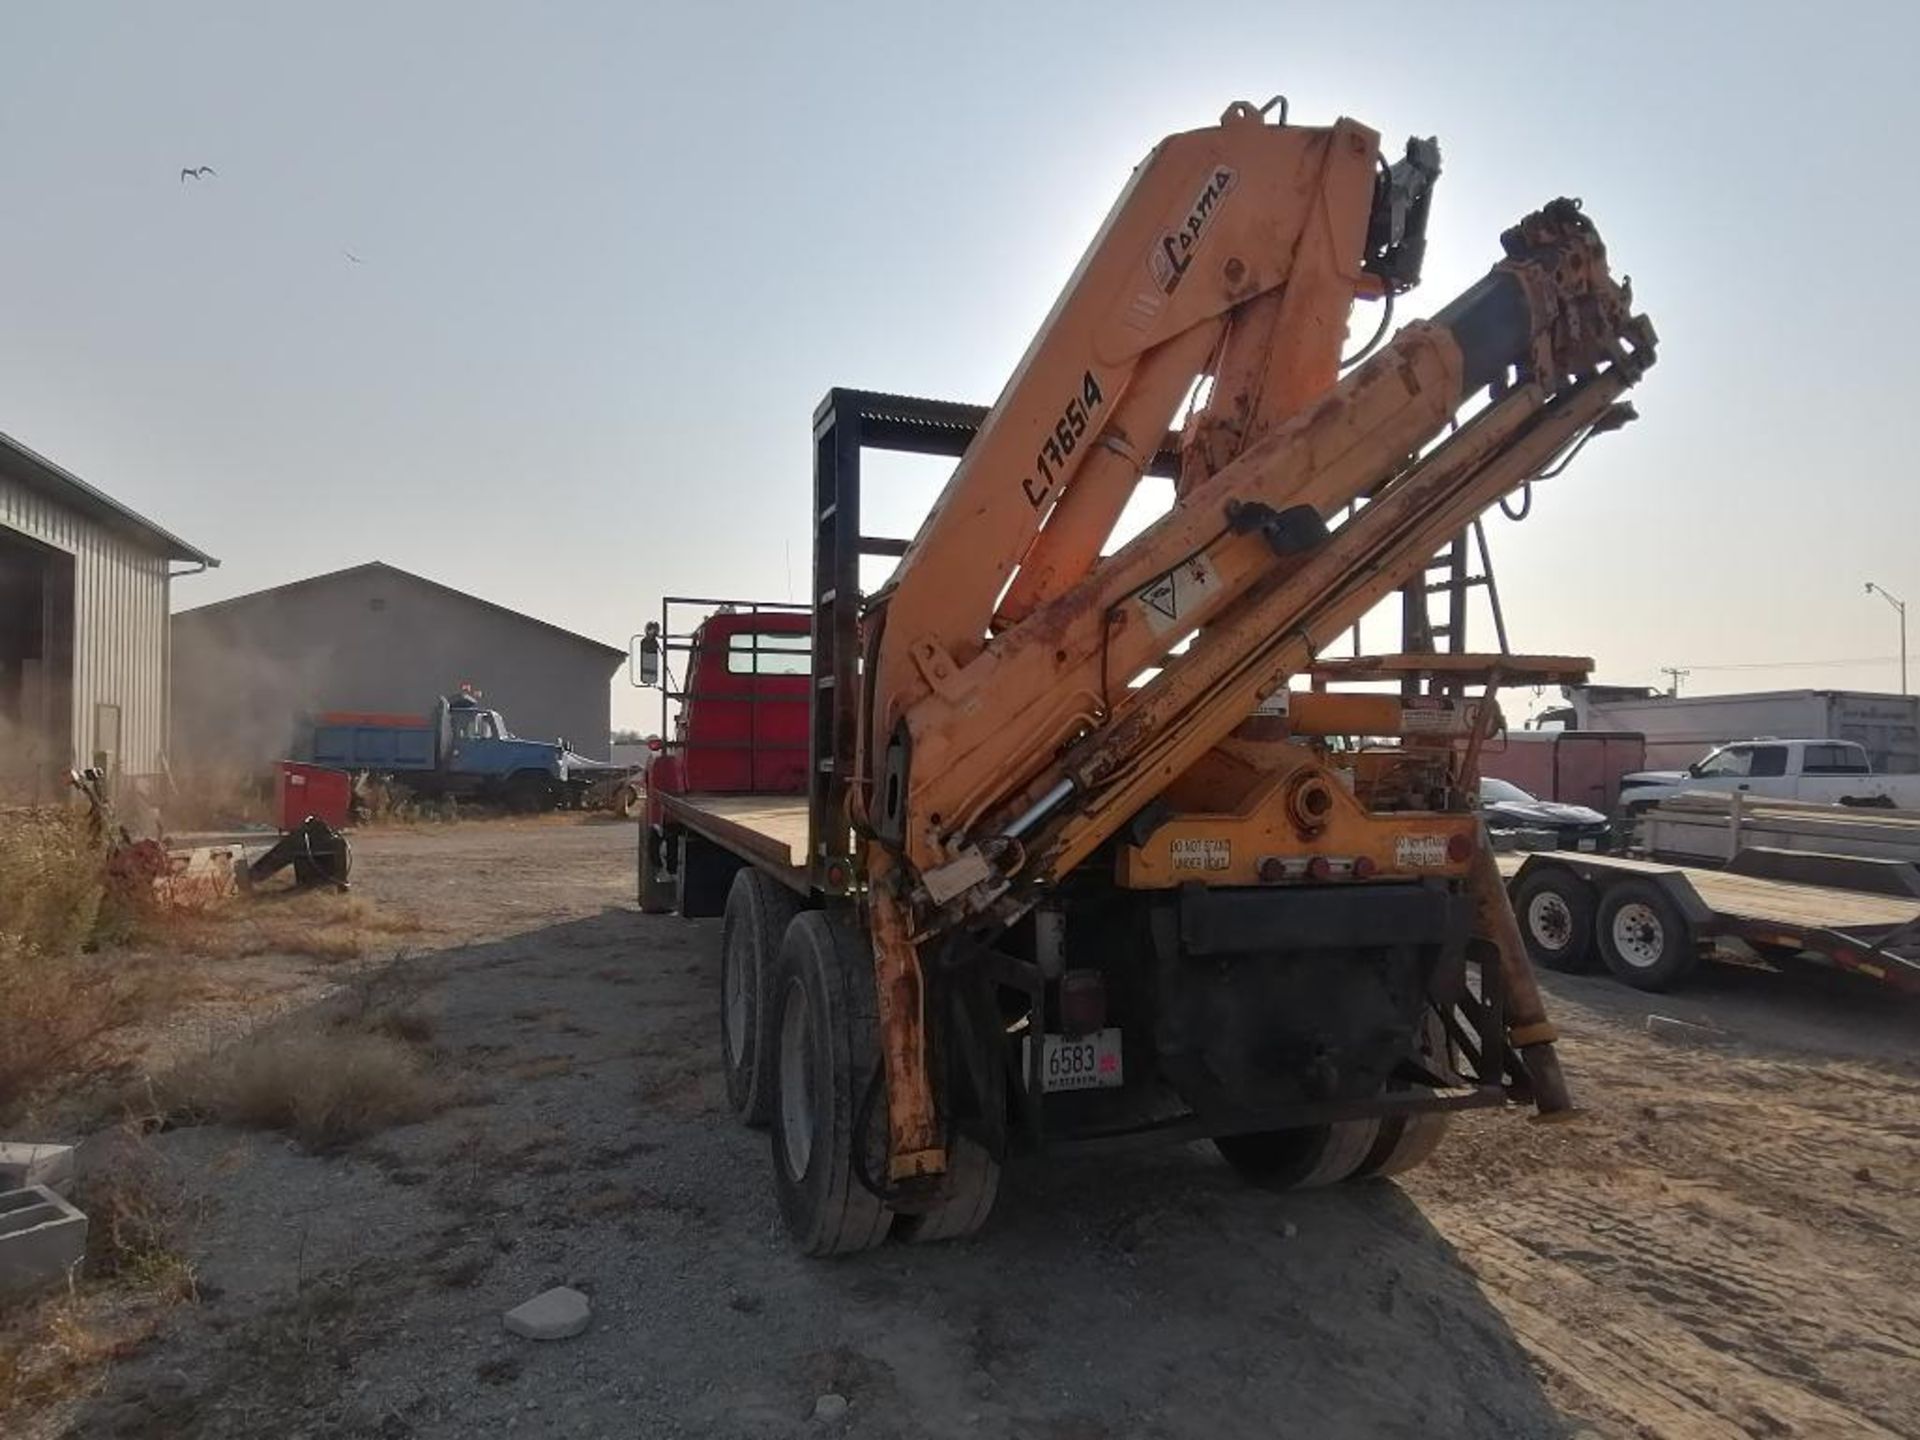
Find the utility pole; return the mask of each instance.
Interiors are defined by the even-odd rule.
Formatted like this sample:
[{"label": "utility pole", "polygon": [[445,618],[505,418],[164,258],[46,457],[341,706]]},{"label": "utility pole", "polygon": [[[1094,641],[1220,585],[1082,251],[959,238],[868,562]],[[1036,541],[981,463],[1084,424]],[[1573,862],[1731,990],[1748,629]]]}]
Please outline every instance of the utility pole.
[{"label": "utility pole", "polygon": [[1874,582],[1869,581],[1864,585],[1867,594],[1877,593],[1897,610],[1899,619],[1901,695],[1909,693],[1907,676],[1906,603],[1890,594]]},{"label": "utility pole", "polygon": [[1691,675],[1690,669],[1675,667],[1661,667],[1661,673],[1668,675],[1670,679],[1669,696],[1675,698],[1679,697],[1681,680]]}]

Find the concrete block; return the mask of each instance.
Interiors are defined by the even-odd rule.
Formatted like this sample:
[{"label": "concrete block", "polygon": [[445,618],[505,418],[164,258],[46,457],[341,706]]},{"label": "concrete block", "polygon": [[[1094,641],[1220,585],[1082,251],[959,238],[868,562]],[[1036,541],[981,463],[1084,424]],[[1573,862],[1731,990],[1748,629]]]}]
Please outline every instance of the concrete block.
[{"label": "concrete block", "polygon": [[46,1186],[32,1185],[0,1193],[0,1301],[14,1300],[61,1283],[85,1255],[87,1217]]},{"label": "concrete block", "polygon": [[586,1329],[590,1321],[591,1309],[587,1295],[568,1287],[556,1287],[533,1298],[504,1314],[504,1325],[511,1333],[533,1340],[559,1340],[578,1335]]},{"label": "concrete block", "polygon": [[69,1195],[74,1175],[74,1148],[68,1145],[34,1142],[0,1141],[0,1191],[20,1189],[32,1185],[42,1185],[63,1195]]}]

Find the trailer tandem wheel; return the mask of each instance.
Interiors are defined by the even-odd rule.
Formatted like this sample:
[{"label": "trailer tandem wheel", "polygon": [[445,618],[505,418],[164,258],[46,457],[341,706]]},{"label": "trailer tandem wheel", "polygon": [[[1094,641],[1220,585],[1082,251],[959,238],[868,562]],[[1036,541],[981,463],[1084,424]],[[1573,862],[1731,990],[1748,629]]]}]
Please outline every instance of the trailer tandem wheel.
[{"label": "trailer tandem wheel", "polygon": [[1644,880],[1621,880],[1607,887],[1600,898],[1596,928],[1600,951],[1610,971],[1623,983],[1642,990],[1665,991],[1684,981],[1699,963],[1699,947],[1684,917],[1660,886]]},{"label": "trailer tandem wheel", "polygon": [[782,941],[789,924],[801,909],[799,897],[764,873],[749,866],[735,874],[725,906],[721,940],[721,1049],[730,1105],[746,1124],[757,1128],[766,1125],[771,1115],[773,1081],[770,1073],[775,1040],[774,978]]},{"label": "trailer tandem wheel", "polygon": [[1224,1159],[1246,1180],[1263,1188],[1279,1191],[1316,1188],[1337,1183],[1355,1175],[1371,1156],[1380,1134],[1381,1123],[1376,1117],[1280,1130],[1216,1137],[1212,1142]]},{"label": "trailer tandem wheel", "polygon": [[879,1245],[886,1237],[894,1215],[861,1180],[857,1157],[885,1151],[855,1130],[864,1110],[863,1095],[877,1064],[877,1028],[872,961],[867,941],[820,911],[807,911],[794,918],[781,944],[778,983],[779,1009],[770,1136],[775,1187],[783,1219],[797,1246],[806,1254],[818,1256],[852,1253]]},{"label": "trailer tandem wheel", "polygon": [[1532,870],[1516,889],[1511,902],[1529,955],[1535,963],[1563,973],[1583,973],[1594,969],[1594,928],[1596,897],[1591,883],[1565,867],[1547,865]]}]

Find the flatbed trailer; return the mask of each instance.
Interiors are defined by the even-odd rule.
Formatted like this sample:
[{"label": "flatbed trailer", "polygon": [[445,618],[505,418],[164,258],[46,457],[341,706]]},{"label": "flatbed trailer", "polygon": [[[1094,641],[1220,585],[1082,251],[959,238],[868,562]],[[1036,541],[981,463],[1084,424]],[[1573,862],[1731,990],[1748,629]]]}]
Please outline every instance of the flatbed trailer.
[{"label": "flatbed trailer", "polygon": [[1682,984],[1703,958],[1715,952],[1742,949],[1767,961],[1805,960],[1864,976],[1908,993],[1920,993],[1920,898],[1863,892],[1742,873],[1627,858],[1553,851],[1499,856],[1523,938],[1535,963],[1565,972],[1585,971],[1602,962],[1621,981],[1637,988],[1659,992]]}]

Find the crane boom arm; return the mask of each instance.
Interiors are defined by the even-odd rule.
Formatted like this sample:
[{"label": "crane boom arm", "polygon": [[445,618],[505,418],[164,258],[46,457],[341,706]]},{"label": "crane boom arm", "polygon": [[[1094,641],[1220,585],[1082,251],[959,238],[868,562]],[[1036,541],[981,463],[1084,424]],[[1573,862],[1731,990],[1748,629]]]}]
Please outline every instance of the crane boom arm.
[{"label": "crane boom arm", "polygon": [[[939,1173],[945,1151],[927,1070],[921,943],[970,919],[1013,920],[1041,887],[1083,862],[1331,639],[1404,583],[1484,508],[1540,471],[1582,435],[1631,417],[1619,398],[1653,359],[1654,334],[1609,274],[1603,244],[1574,201],[1557,200],[1504,235],[1506,258],[1432,321],[1409,326],[1363,366],[1333,385],[1349,305],[1406,279],[1381,241],[1381,200],[1395,201],[1373,133],[1347,120],[1321,130],[1266,125],[1251,107],[1234,106],[1219,127],[1166,140],[1138,170],[868,617],[859,811],[887,1085],[892,1178]],[[1105,560],[1097,549],[1182,397],[1205,375],[1215,388],[1188,439],[1180,491],[1169,512]],[[1487,389],[1493,400],[1454,434],[1456,411]]]}]

